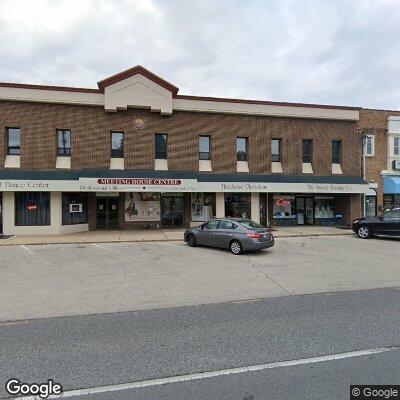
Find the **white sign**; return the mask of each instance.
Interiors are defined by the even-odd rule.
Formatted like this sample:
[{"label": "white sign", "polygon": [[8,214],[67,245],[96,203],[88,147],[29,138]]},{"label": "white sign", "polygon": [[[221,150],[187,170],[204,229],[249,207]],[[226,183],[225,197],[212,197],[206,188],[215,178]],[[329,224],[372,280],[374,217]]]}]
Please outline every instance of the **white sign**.
[{"label": "white sign", "polygon": [[35,192],[39,191],[44,192],[56,191],[61,192],[61,191],[68,192],[78,192],[79,188],[78,181],[71,180],[67,181],[59,180],[0,180],[0,191],[9,192],[23,192],[30,191]]}]

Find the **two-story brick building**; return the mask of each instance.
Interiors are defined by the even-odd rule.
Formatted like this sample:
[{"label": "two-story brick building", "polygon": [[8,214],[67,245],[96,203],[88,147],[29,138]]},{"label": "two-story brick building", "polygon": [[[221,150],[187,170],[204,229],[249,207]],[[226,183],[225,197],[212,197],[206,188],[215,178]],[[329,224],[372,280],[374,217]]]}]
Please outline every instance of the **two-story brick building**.
[{"label": "two-story brick building", "polygon": [[134,229],[138,227],[181,227],[199,223],[213,216],[245,216],[270,225],[296,225],[300,224],[347,225],[362,212],[362,196],[370,189],[362,177],[361,134],[358,128],[360,108],[202,97],[179,95],[178,88],[139,66],[98,82],[98,89],[92,89],[1,83],[0,88],[0,168],[1,224],[4,234],[54,234],[99,229]]}]

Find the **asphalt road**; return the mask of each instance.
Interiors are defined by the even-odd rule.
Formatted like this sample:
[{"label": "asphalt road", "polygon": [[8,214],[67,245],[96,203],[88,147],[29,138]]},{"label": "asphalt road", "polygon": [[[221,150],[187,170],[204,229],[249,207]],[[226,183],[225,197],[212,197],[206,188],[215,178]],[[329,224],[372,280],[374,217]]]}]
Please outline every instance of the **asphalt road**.
[{"label": "asphalt road", "polygon": [[[139,382],[161,378],[174,377],[179,381],[157,385],[153,382],[147,387],[69,398],[97,399],[294,399],[348,399],[350,383],[399,384],[400,346],[400,289],[376,289],[339,293],[277,297],[258,301],[227,303],[121,313],[43,319],[0,323],[0,383],[13,377],[29,382],[41,382],[51,378],[62,384],[65,390],[69,390]],[[182,375],[225,370],[227,375],[206,377],[180,382]],[[250,372],[232,373],[233,368],[273,363],[271,368]],[[343,353],[382,348],[390,350],[378,353],[343,357]],[[316,364],[315,357],[342,354],[342,359],[322,359]],[[300,360],[297,365],[281,365],[276,362]],[[0,384],[0,399],[6,396],[3,383]]]},{"label": "asphalt road", "polygon": [[352,236],[278,238],[274,247],[265,251],[236,256],[225,250],[201,247],[191,248],[182,242],[152,243],[116,243],[73,245],[0,246],[0,321],[90,314],[198,305],[238,300],[341,291],[396,287],[400,286],[400,240],[362,240]]}]

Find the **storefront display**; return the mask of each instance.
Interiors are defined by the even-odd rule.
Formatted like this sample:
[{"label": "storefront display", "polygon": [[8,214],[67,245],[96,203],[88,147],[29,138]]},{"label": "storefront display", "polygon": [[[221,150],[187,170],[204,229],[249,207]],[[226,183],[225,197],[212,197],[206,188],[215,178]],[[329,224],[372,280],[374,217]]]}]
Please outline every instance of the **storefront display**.
[{"label": "storefront display", "polygon": [[225,193],[225,217],[242,218],[251,218],[251,193]]},{"label": "storefront display", "polygon": [[41,226],[50,225],[50,192],[15,192],[15,226]]},{"label": "storefront display", "polygon": [[315,215],[315,219],[326,219],[333,218],[335,217],[334,206],[334,197],[322,196],[315,196],[314,199]]},{"label": "storefront display", "polygon": [[384,211],[394,208],[400,208],[400,195],[398,194],[384,194],[383,199],[383,205]]},{"label": "storefront display", "polygon": [[296,218],[295,205],[295,196],[289,196],[273,195],[273,218],[278,219],[285,219]]},{"label": "storefront display", "polygon": [[126,193],[125,198],[125,221],[129,222],[134,221],[160,221],[160,193],[142,192],[144,193]]},{"label": "storefront display", "polygon": [[62,225],[70,225],[88,223],[87,212],[87,193],[62,193]]}]

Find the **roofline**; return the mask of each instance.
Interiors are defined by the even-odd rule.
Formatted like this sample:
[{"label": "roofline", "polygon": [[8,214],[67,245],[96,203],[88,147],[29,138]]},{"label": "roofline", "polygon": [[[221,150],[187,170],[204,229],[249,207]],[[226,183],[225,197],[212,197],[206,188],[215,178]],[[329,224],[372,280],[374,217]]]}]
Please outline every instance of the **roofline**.
[{"label": "roofline", "polygon": [[99,89],[85,88],[75,87],[59,86],[55,86],[35,84],[10,83],[4,82],[0,82],[0,87],[18,88],[25,89],[47,90],[56,91],[76,92],[93,93],[101,93],[103,92]]},{"label": "roofline", "polygon": [[175,95],[178,93],[179,88],[173,85],[159,76],[148,70],[140,65],[134,67],[118,73],[102,80],[98,82],[98,86],[101,91],[104,91],[104,88],[108,86],[137,74],[141,74],[142,75],[170,91]]},{"label": "roofline", "polygon": [[350,110],[354,110],[358,111],[362,109],[361,107],[342,106],[322,104],[302,103],[283,102],[269,101],[258,100],[244,99],[226,98],[216,97],[210,97],[187,95],[175,95],[174,98],[178,99],[195,100],[200,101],[223,102],[233,103],[252,104],[269,105],[280,106],[301,107],[314,108],[337,109]]}]

